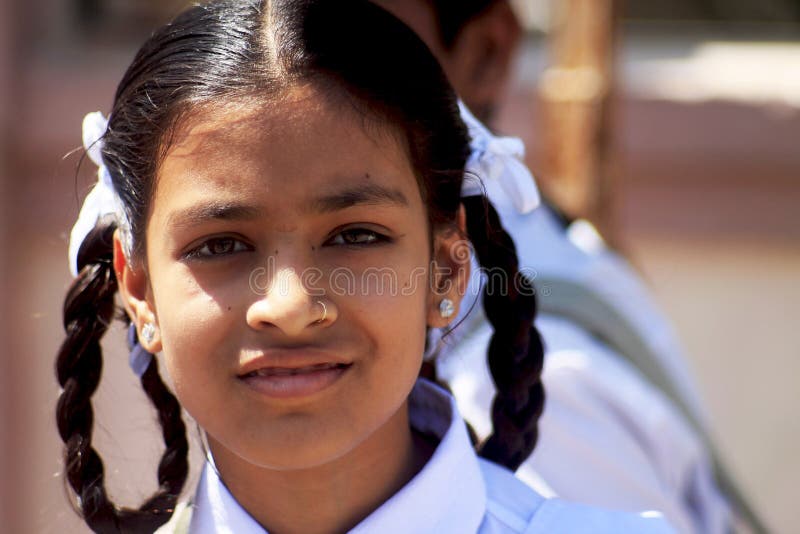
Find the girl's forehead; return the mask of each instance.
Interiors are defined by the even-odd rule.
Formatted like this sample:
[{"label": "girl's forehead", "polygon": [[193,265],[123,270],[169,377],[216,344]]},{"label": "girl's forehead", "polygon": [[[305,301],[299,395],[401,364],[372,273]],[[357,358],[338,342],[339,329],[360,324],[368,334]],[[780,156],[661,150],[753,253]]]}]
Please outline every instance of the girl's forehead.
[{"label": "girl's forehead", "polygon": [[294,194],[305,194],[309,191],[331,191],[339,184],[351,186],[360,182],[371,182],[404,192],[405,196],[421,200],[417,181],[406,150],[395,130],[356,113],[352,108],[331,101],[312,88],[297,88],[276,99],[266,102],[249,99],[208,106],[185,115],[158,170],[154,199],[156,207],[166,199],[185,204],[191,197],[223,194],[256,197],[265,192],[280,193],[287,198]]},{"label": "girl's forehead", "polygon": [[[215,158],[222,158],[236,150],[241,156],[247,149],[259,154],[277,147],[281,153],[293,154],[306,151],[314,151],[319,154],[346,156],[359,151],[364,153],[392,158],[405,166],[410,165],[402,141],[403,137],[395,125],[356,112],[353,106],[337,102],[311,85],[289,88],[267,100],[256,97],[233,99],[218,103],[210,103],[184,114],[171,137],[164,160],[192,159],[195,165],[215,163]],[[351,149],[339,153],[343,144]]]},{"label": "girl's forehead", "polygon": [[166,156],[182,156],[191,155],[198,149],[218,143],[228,143],[282,136],[291,131],[301,129],[309,124],[309,119],[316,117],[321,122],[337,122],[345,129],[354,121],[346,109],[337,109],[318,91],[309,87],[286,90],[283,94],[266,99],[255,97],[245,97],[225,99],[219,102],[210,102],[190,108],[180,119],[170,140]]}]

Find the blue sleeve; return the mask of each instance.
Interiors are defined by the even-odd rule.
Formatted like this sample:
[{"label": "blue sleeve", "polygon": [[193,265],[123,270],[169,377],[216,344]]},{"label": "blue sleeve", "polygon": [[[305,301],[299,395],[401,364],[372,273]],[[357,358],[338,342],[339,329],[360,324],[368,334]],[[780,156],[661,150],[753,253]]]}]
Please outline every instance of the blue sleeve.
[{"label": "blue sleeve", "polygon": [[639,514],[606,510],[568,502],[560,499],[547,499],[531,519],[527,529],[524,534],[634,534],[675,534],[676,532],[659,512],[646,512]]}]

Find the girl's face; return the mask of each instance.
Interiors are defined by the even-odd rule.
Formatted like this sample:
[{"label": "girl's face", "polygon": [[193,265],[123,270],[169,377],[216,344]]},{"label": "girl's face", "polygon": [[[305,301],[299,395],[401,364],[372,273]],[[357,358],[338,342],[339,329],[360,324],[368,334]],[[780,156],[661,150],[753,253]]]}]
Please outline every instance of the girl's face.
[{"label": "girl's face", "polygon": [[151,318],[158,328],[158,338],[148,350],[162,351],[179,400],[209,435],[213,447],[259,466],[281,469],[311,467],[343,456],[385,425],[404,424],[405,401],[419,373],[427,325],[437,326],[438,297],[431,288],[430,244],[425,206],[405,151],[390,132],[367,126],[359,115],[329,103],[312,88],[296,88],[277,103],[228,105],[194,114],[182,127],[160,167],[147,225],[146,268],[137,270],[123,264],[123,297],[139,325]]}]

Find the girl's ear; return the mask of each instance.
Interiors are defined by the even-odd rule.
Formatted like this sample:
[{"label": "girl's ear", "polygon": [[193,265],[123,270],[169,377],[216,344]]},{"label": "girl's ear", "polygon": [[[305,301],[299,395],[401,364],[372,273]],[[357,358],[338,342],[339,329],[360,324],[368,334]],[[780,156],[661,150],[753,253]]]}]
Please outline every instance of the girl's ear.
[{"label": "girl's ear", "polygon": [[[447,326],[457,317],[460,304],[466,292],[470,276],[470,260],[472,254],[466,231],[466,215],[464,206],[460,205],[457,217],[457,228],[448,228],[440,230],[435,233],[427,307],[427,325],[434,328],[443,328]],[[446,300],[452,304],[452,308],[446,304],[441,303]]]},{"label": "girl's ear", "polygon": [[[118,288],[126,312],[139,333],[139,342],[146,351],[154,354],[161,351],[161,341],[157,318],[151,300],[146,270],[143,266],[134,267],[127,257],[123,249],[121,238],[118,229],[114,234],[113,262],[118,284]],[[142,335],[146,325],[150,325],[147,329],[147,335]]]}]

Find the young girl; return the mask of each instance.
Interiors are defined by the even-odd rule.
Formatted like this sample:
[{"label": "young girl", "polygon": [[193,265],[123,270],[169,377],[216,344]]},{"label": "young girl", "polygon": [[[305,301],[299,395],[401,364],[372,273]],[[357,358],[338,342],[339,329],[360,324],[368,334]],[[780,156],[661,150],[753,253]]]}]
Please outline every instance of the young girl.
[{"label": "young girl", "polygon": [[[58,354],[57,371],[63,390],[57,406],[58,427],[65,444],[65,474],[86,523],[96,532],[377,532],[668,532],[659,518],[619,514],[541,498],[510,473],[533,451],[544,395],[541,382],[542,344],[532,324],[536,307],[531,283],[518,272],[513,242],[499,226],[496,213],[465,173],[471,145],[452,90],[427,48],[401,23],[366,0],[229,0],[192,8],[147,41],[122,79],[107,126],[93,114],[85,124],[87,150],[100,167],[100,182],[88,197],[72,235],[71,252],[77,277],[67,296],[64,311],[67,338]],[[103,364],[99,342],[113,317],[118,292],[130,324],[131,364],[158,411],[166,448],[158,469],[159,491],[136,510],[116,508],[105,493],[103,464],[92,445],[92,397]],[[470,274],[467,237],[483,267],[504,275],[504,284],[487,284],[482,303],[495,332],[486,357],[498,390],[492,410],[493,433],[474,450],[450,395],[419,376],[428,328],[446,328],[456,315]],[[189,505],[177,505],[188,472],[186,435],[181,406],[197,421],[208,441],[208,461]],[[161,352],[174,386],[174,397],[161,380],[154,354]]]}]

